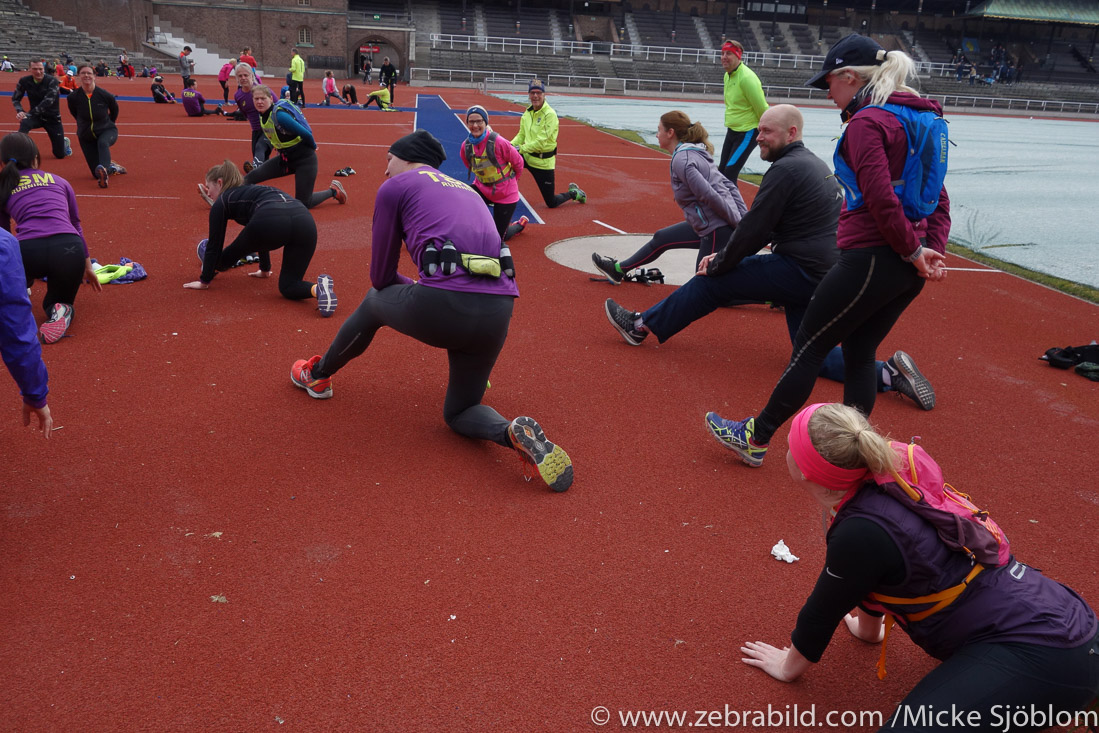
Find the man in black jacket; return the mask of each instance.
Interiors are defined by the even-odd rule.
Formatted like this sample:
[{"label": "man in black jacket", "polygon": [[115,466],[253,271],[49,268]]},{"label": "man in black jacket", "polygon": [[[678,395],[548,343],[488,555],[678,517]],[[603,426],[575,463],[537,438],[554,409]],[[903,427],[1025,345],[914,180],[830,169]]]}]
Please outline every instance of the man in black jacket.
[{"label": "man in black jacket", "polygon": [[[723,249],[702,259],[695,277],[644,313],[631,312],[608,298],[604,309],[613,326],[630,345],[639,345],[651,330],[662,344],[690,324],[722,306],[746,302],[772,302],[783,306],[792,343],[817,285],[838,258],[836,234],[843,192],[830,167],[802,144],[803,117],[793,105],[775,105],[760,116],[758,143],[761,159],[771,162],[752,204]],[[895,390],[917,402],[925,410],[935,403],[920,400],[916,394],[931,392],[930,387],[917,391],[915,382],[926,382],[909,355],[899,350],[888,362],[878,362],[878,391]],[[842,352],[837,346],[822,365],[821,376],[842,382],[845,374]],[[770,244],[771,254],[755,254]]]},{"label": "man in black jacket", "polygon": [[[51,142],[54,157],[60,159],[72,154],[72,150],[68,139],[64,134],[59,105],[59,82],[53,75],[46,75],[44,61],[40,59],[31,62],[29,68],[30,74],[20,79],[12,95],[12,99],[20,125],[19,132],[28,133],[35,128],[44,127]],[[31,111],[23,111],[22,100],[26,95]]]}]

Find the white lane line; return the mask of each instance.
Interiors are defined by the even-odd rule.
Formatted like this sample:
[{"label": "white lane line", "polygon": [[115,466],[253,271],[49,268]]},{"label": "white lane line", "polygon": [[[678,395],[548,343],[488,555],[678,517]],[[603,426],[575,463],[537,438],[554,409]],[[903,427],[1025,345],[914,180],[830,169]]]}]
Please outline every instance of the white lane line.
[{"label": "white lane line", "polygon": [[599,220],[593,220],[593,222],[620,234],[627,234],[627,232],[612,226],[603,222]]},{"label": "white lane line", "polygon": [[967,268],[949,267],[945,267],[944,270],[951,271],[974,272],[983,272],[1005,274],[1001,271],[993,268]]},{"label": "white lane line", "polygon": [[90,194],[76,194],[82,198],[98,198],[117,199],[162,200],[181,200],[181,197],[155,196],[114,195]]}]

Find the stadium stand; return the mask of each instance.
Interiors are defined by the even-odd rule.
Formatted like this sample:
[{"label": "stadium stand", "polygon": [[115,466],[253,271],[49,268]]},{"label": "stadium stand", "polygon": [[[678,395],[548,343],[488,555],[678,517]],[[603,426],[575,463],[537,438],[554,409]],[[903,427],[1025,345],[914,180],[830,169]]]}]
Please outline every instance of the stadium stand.
[{"label": "stadium stand", "polygon": [[[117,57],[124,50],[119,47],[28,9],[16,0],[0,0],[0,46],[17,70],[24,70],[32,58],[45,58],[47,62],[67,52],[78,65],[88,60],[94,64],[103,59],[113,71],[117,65]],[[126,54],[139,73],[143,65],[166,67],[166,59],[154,60],[143,54],[129,49]]]}]

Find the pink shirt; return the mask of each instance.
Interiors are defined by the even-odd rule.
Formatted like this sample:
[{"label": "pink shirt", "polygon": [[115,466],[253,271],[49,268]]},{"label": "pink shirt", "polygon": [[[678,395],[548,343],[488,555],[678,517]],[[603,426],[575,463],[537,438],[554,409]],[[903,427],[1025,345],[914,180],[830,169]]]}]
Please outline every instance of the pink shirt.
[{"label": "pink shirt", "polygon": [[[486,185],[474,176],[472,183],[488,199],[494,203],[510,204],[519,201],[519,190],[518,181],[524,167],[523,157],[505,137],[498,135],[495,141],[496,156],[501,167],[505,167],[510,163],[516,176],[508,180],[503,180],[491,185]],[[475,156],[484,155],[489,137],[487,133],[484,140],[472,147]],[[460,147],[460,157],[468,169],[470,164],[465,155],[465,140]],[[491,134],[491,126],[486,130]]]}]

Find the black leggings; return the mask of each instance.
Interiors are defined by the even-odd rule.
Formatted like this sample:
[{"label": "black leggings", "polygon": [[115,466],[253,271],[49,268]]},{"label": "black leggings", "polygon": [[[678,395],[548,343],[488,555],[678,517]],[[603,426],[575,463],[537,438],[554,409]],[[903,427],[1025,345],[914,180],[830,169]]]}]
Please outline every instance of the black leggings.
[{"label": "black leggings", "polygon": [[824,359],[837,344],[842,344],[845,367],[843,403],[869,415],[874,407],[877,390],[876,350],[903,312],[922,290],[924,283],[913,264],[904,261],[887,245],[841,250],[839,259],[818,285],[808,306],[796,337],[791,358],[763,411],[756,417],[754,439],[761,444],[767,443],[775,431],[803,406],[811,394]]},{"label": "black leggings", "polygon": [[444,419],[453,431],[471,438],[488,440],[510,448],[506,433],[510,422],[491,407],[481,404],[492,369],[505,342],[514,304],[512,296],[450,291],[418,284],[395,284],[380,290],[370,289],[361,304],[343,324],[325,355],[312,370],[313,377],[321,378],[333,375],[350,361],[364,353],[380,327],[387,326],[430,346],[447,350],[449,363],[449,380],[443,409]]},{"label": "black leggings", "polygon": [[47,315],[51,315],[54,304],[59,303],[73,305],[84,273],[86,256],[82,239],[77,234],[59,234],[50,236],[19,241],[21,256],[26,275],[26,287],[30,287],[35,279],[46,278],[47,288],[42,307]]},{"label": "black leggings", "polygon": [[256,184],[293,173],[295,177],[295,197],[309,209],[334,196],[334,190],[328,189],[313,193],[313,187],[316,181],[318,170],[318,161],[315,151],[301,144],[281,152],[250,172],[243,181],[248,184]]},{"label": "black leggings", "polygon": [[312,282],[305,281],[304,277],[316,248],[317,232],[315,222],[310,213],[295,201],[286,205],[274,204],[261,207],[228,247],[224,248],[219,258],[217,269],[224,270],[231,267],[242,258],[253,253],[260,253],[260,269],[269,271],[271,267],[269,252],[282,247],[283,253],[278,282],[279,291],[285,298],[293,300],[304,300],[312,297]]},{"label": "black leggings", "polygon": [[268,139],[261,129],[254,129],[252,132],[251,142],[253,159],[257,160],[261,163],[267,160],[273,148]]},{"label": "black leggings", "polygon": [[[904,699],[880,731],[899,731],[908,732],[953,729],[950,711],[976,712],[973,726],[966,717],[961,717],[966,731],[1005,731],[1009,722],[1011,731],[1042,730],[1057,721],[1042,721],[1037,714],[1048,715],[1051,706],[1054,714],[1079,711],[1099,694],[1099,636],[1082,645],[1068,650],[1021,643],[978,643],[966,645],[923,678]],[[926,713],[944,711],[937,720],[927,721]]]},{"label": "black leggings", "polygon": [[223,90],[223,99],[225,104],[228,104],[229,88],[227,81],[219,80],[219,84],[220,84]]},{"label": "black leggings", "polygon": [[507,204],[491,202],[480,189],[474,186],[474,188],[491,211],[495,225],[502,239],[504,239],[506,230],[510,223],[517,207],[518,201]]},{"label": "black leggings", "polygon": [[94,178],[97,167],[101,165],[109,171],[111,166],[111,153],[110,149],[117,140],[118,136],[117,128],[112,128],[98,134],[95,138],[89,141],[79,137],[79,143],[87,164]]},{"label": "black leggings", "polygon": [[757,144],[758,129],[739,132],[727,129],[719,164],[719,170],[731,181],[737,181],[740,171]]},{"label": "black leggings", "polygon": [[572,195],[568,192],[564,193],[554,193],[555,185],[555,169],[545,170],[527,166],[525,170],[533,178],[536,183],[545,203],[548,208],[555,208],[565,202],[572,199]]},{"label": "black leggings", "polygon": [[632,255],[619,263],[622,272],[651,263],[657,259],[665,252],[672,249],[688,249],[697,248],[696,269],[703,258],[722,248],[732,235],[733,227],[723,226],[700,238],[689,223],[682,222],[657,231],[650,240]]},{"label": "black leggings", "polygon": [[45,129],[51,142],[52,152],[55,158],[62,159],[66,157],[65,153],[64,132],[61,117],[46,119],[36,114],[29,114],[20,121],[19,132],[27,133],[36,128],[41,127]]}]

